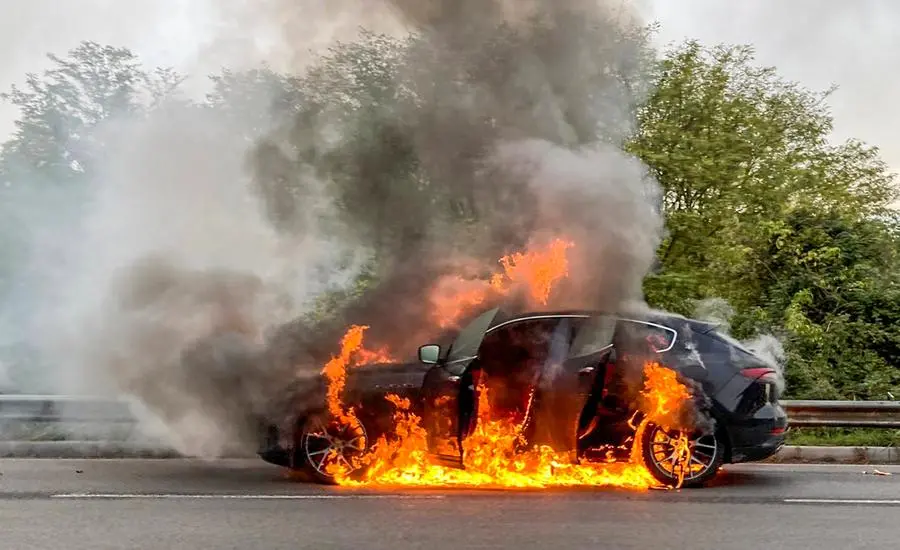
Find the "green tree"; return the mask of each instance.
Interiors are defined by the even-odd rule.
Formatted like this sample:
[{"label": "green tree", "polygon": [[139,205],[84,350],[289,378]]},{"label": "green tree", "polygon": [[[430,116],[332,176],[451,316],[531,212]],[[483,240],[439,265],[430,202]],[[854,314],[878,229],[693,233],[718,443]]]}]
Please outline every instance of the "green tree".
[{"label": "green tree", "polygon": [[762,330],[783,334],[788,344],[790,390],[809,396],[855,396],[881,394],[898,381],[891,366],[891,346],[876,349],[875,341],[889,341],[884,314],[858,314],[893,299],[893,278],[898,271],[896,236],[883,219],[897,195],[893,177],[874,149],[855,140],[835,145],[828,140],[833,124],[825,102],[830,92],[816,94],[778,77],[774,68],[755,66],[749,47],[703,47],[692,41],[670,52],[659,64],[655,91],[639,111],[640,128],[626,147],[646,161],[663,186],[668,235],[659,250],[659,271],[645,281],[648,298],[656,306],[691,314],[697,299],[723,297],[736,309],[732,330],[743,338]]},{"label": "green tree", "polygon": [[93,42],[83,42],[65,57],[47,54],[53,65],[41,75],[27,74],[24,87],[14,86],[0,97],[16,106],[21,114],[13,137],[0,147],[0,179],[8,183],[26,182],[30,185],[41,183],[59,185],[84,178],[90,172],[94,157],[100,148],[91,130],[101,122],[114,115],[121,116],[139,111],[144,106],[153,105],[175,92],[182,78],[170,69],[161,68],[151,72],[145,71],[134,54],[127,49],[101,45]]},{"label": "green tree", "polygon": [[758,258],[755,276],[763,290],[754,311],[756,318],[781,321],[788,344],[789,371],[788,380],[792,393],[802,397],[866,399],[891,399],[890,394],[900,386],[900,314],[900,275],[897,252],[898,242],[890,224],[883,220],[861,219],[835,212],[801,208],[791,212],[772,235],[766,253]]}]

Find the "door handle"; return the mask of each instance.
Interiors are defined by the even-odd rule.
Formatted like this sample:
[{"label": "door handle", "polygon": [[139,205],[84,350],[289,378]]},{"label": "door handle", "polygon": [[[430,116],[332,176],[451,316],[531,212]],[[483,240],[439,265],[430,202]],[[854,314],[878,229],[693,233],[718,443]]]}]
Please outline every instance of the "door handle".
[{"label": "door handle", "polygon": [[585,367],[579,370],[579,374],[588,374],[593,373],[596,369],[597,368],[590,366],[592,367]]}]

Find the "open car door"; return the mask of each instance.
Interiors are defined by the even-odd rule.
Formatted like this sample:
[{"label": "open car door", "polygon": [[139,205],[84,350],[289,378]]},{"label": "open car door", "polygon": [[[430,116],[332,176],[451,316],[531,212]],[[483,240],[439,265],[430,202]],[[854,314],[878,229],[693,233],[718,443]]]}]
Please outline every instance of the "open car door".
[{"label": "open car door", "polygon": [[426,429],[429,451],[441,459],[455,463],[462,463],[461,433],[460,427],[466,421],[461,418],[462,411],[470,410],[468,404],[460,404],[461,391],[467,384],[471,384],[468,366],[477,358],[479,349],[487,331],[499,312],[499,308],[495,308],[480,315],[461,330],[457,337],[445,353],[440,352],[434,366],[428,371],[423,382],[423,425]]},{"label": "open car door", "polygon": [[526,435],[529,445],[546,445],[559,453],[571,453],[574,460],[579,434],[593,418],[604,382],[604,376],[613,352],[613,336],[615,329],[615,320],[604,315],[576,321],[561,320],[551,336],[549,352],[540,372]]}]

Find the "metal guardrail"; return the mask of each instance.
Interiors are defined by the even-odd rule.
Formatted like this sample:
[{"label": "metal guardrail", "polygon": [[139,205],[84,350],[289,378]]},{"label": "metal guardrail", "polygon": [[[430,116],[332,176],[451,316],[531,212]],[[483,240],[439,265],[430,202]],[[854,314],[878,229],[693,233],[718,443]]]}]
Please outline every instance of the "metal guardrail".
[{"label": "metal guardrail", "polygon": [[8,422],[23,423],[55,423],[66,422],[105,423],[110,424],[135,423],[136,419],[131,412],[127,403],[121,400],[86,396],[0,394],[0,423]]},{"label": "metal guardrail", "polygon": [[[0,396],[0,422],[37,423],[79,422],[114,423],[133,423],[137,421],[125,401],[92,397],[57,395],[29,395],[7,394]],[[832,401],[810,400],[782,400],[781,404],[785,407],[792,427],[884,428],[891,429],[900,429],[900,401]]]},{"label": "metal guardrail", "polygon": [[782,404],[787,412],[791,427],[820,427],[900,429],[900,401],[831,401],[809,400],[782,400]]}]

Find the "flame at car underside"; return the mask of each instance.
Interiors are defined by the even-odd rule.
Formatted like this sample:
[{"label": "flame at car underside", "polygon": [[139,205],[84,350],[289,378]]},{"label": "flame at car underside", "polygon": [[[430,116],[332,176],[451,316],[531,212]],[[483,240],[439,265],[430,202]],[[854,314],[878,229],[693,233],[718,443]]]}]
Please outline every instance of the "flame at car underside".
[{"label": "flame at car underside", "polygon": [[[479,409],[477,427],[464,442],[464,470],[437,463],[428,452],[427,435],[419,417],[410,411],[410,400],[393,395],[386,396],[395,406],[394,420],[395,430],[390,437],[381,437],[374,445],[371,452],[354,463],[352,471],[335,461],[329,467],[329,472],[341,486],[394,487],[400,486],[510,488],[540,488],[586,486],[646,489],[660,485],[640,462],[577,463],[568,455],[544,446],[523,450],[522,426],[505,418],[493,418],[488,389],[479,383],[478,391]],[[649,422],[667,425],[677,409],[676,403],[686,396],[686,388],[675,379],[674,372],[649,362],[645,371],[647,380],[644,393],[654,397],[644,401],[657,407],[644,412],[646,417],[637,429],[637,434]],[[364,469],[361,476],[351,475],[358,468]]]},{"label": "flame at car underside", "polygon": [[[599,463],[578,463],[569,455],[545,446],[523,449],[523,426],[510,418],[494,418],[488,387],[481,381],[477,384],[478,418],[474,431],[463,441],[464,469],[450,467],[437,463],[428,450],[427,434],[420,417],[412,413],[409,400],[395,395],[385,396],[395,407],[393,433],[380,437],[367,454],[354,458],[351,465],[344,460],[328,460],[327,470],[340,485],[380,487],[397,486],[448,486],[534,488],[584,486],[608,486],[635,489],[646,489],[660,484],[639,461]],[[464,309],[459,306],[472,306],[484,301],[490,291],[506,293],[516,285],[525,285],[534,300],[545,304],[554,283],[567,275],[566,251],[572,243],[557,238],[547,249],[504,257],[501,261],[505,273],[493,276],[487,287],[472,287],[457,297],[457,301],[438,302],[441,325],[454,324]],[[684,404],[690,400],[690,393],[671,370],[649,361],[644,368],[644,389],[640,395],[641,424],[635,427],[635,442],[649,422],[666,427],[676,426]],[[353,410],[344,408],[341,399],[347,369],[364,363],[390,361],[390,356],[385,350],[371,351],[363,348],[363,333],[369,327],[352,325],[342,339],[341,352],[325,365],[323,372],[328,382],[327,403],[330,416],[341,424],[350,425],[357,421]],[[681,453],[689,452],[686,438],[682,437],[674,446]],[[631,454],[641,451],[634,445]]]}]

